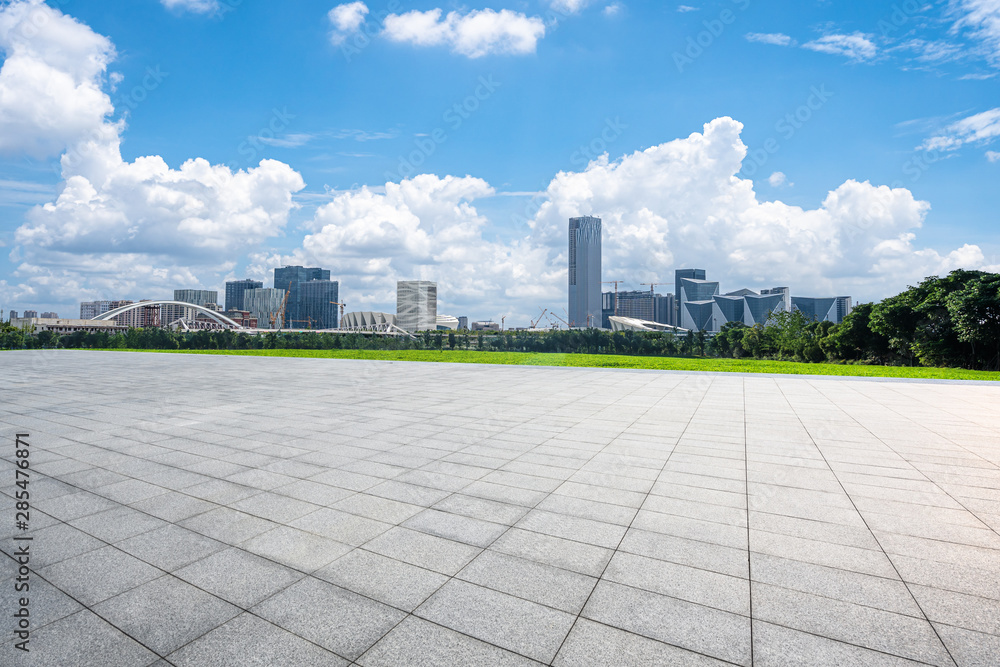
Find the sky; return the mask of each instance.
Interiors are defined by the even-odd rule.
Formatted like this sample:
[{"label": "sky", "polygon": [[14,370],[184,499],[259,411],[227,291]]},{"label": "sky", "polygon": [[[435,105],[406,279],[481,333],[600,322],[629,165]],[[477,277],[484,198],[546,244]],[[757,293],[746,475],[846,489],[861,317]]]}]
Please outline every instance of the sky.
[{"label": "sky", "polygon": [[81,300],[170,298],[174,289],[217,289],[232,279],[255,278],[270,286],[275,266],[299,264],[330,269],[349,310],[395,310],[396,280],[437,280],[440,313],[525,326],[545,308],[561,314],[567,301],[567,218],[583,214],[603,218],[603,278],[625,288],[671,292],[674,268],[702,268],[727,291],[788,285],[796,296],[851,295],[857,302],[880,299],[955,268],[1000,270],[1000,0],[784,1],[492,0],[485,2],[382,0],[348,2],[237,0],[12,0],[0,4],[0,309],[50,311],[77,318]]}]

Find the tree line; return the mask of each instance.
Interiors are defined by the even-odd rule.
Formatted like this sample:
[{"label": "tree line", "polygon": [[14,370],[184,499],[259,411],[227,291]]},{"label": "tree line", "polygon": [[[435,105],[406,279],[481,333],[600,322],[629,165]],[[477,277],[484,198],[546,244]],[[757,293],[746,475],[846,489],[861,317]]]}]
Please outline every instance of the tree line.
[{"label": "tree line", "polygon": [[305,332],[271,332],[256,336],[227,330],[179,332],[156,328],[108,332],[83,332],[61,335],[51,332],[29,333],[6,324],[0,327],[0,349],[36,348],[241,350],[260,349],[454,349],[519,352],[618,354],[658,356],[698,356],[893,365],[958,367],[985,370],[1000,370],[1000,274],[957,269],[944,278],[931,277],[901,293],[877,303],[859,303],[840,325],[827,321],[809,321],[800,311],[774,313],[767,322],[750,327],[738,322],[728,323],[714,336],[699,331],[680,335],[656,332],[612,332],[598,329],[486,332],[422,332],[415,338]]}]

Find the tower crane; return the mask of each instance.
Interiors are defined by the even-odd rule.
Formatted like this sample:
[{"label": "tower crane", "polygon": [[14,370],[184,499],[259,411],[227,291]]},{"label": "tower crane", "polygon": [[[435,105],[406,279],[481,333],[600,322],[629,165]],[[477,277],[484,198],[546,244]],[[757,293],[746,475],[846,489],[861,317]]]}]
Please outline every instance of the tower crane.
[{"label": "tower crane", "polygon": [[614,313],[616,317],[618,314],[618,285],[626,281],[612,280],[614,281],[603,281],[602,284],[614,284],[615,288],[615,300]]},{"label": "tower crane", "polygon": [[544,317],[548,309],[542,309],[541,314],[533,321],[531,321],[531,329],[536,329],[537,325]]}]

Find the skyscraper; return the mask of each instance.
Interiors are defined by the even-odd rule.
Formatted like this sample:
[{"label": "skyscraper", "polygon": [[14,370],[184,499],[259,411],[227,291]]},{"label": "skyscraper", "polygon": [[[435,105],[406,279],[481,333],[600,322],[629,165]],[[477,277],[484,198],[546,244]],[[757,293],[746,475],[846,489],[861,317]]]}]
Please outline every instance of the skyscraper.
[{"label": "skyscraper", "polygon": [[248,278],[243,280],[226,282],[225,301],[225,311],[236,310],[247,310],[244,306],[244,295],[247,290],[262,288],[264,284],[260,281],[255,281]]},{"label": "skyscraper", "polygon": [[435,331],[437,326],[437,283],[429,281],[397,281],[397,326],[409,332],[424,331]]},{"label": "skyscraper", "polygon": [[268,328],[277,329],[284,328],[284,322],[282,317],[281,308],[285,295],[285,290],[269,288],[258,288],[245,291],[244,298],[245,310],[251,313],[251,317],[258,319],[258,328]]},{"label": "skyscraper", "polygon": [[308,318],[303,316],[301,304],[301,292],[300,285],[311,280],[330,280],[330,270],[318,268],[310,268],[299,266],[289,266],[274,269],[274,288],[288,291],[288,297],[285,315],[285,324],[287,328],[304,328],[308,326]]},{"label": "skyscraper", "polygon": [[601,264],[601,218],[586,216],[569,219],[568,235],[569,239],[569,306],[568,310],[570,326],[578,327],[599,327],[602,323]]}]

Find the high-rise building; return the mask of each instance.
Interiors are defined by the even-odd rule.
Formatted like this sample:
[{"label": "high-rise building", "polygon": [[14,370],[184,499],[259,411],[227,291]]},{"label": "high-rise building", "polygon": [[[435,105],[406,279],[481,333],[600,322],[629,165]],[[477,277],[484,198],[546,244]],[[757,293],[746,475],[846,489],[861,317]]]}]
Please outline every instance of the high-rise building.
[{"label": "high-rise building", "polygon": [[327,329],[338,327],[338,318],[339,286],[338,281],[322,280],[311,280],[299,284],[299,320],[294,324],[295,328]]},{"label": "high-rise building", "polygon": [[37,311],[33,310],[26,310],[24,313],[23,318],[27,319],[34,318],[38,318],[39,316]]},{"label": "high-rise building", "polygon": [[245,310],[244,305],[244,297],[246,290],[262,288],[264,282],[248,279],[234,281],[227,281],[225,288],[225,311],[236,310]]},{"label": "high-rise building", "polygon": [[111,310],[111,305],[112,301],[108,300],[98,300],[100,301],[86,302],[82,302],[80,305],[80,319],[91,319]]},{"label": "high-rise building", "polygon": [[469,320],[467,316],[458,316],[459,326],[459,330],[469,330]]},{"label": "high-rise building", "polygon": [[[218,292],[215,290],[182,289],[173,291],[173,300],[205,307],[212,305],[214,309],[218,310]],[[160,322],[165,326],[179,319],[194,320],[197,312],[193,309],[174,305],[165,305],[161,307]]]},{"label": "high-rise building", "polygon": [[853,309],[852,302],[852,297],[848,296],[838,296],[837,301],[836,318],[835,322],[839,324],[843,322],[846,317]]},{"label": "high-rise building", "polygon": [[397,326],[409,332],[436,330],[437,310],[437,283],[429,281],[397,281]]},{"label": "high-rise building", "polygon": [[44,319],[58,319],[58,314],[55,312],[48,311],[40,313],[40,317]]},{"label": "high-rise building", "polygon": [[676,306],[674,294],[670,293],[666,295],[655,295],[654,302],[654,309],[652,321],[671,326],[677,326],[676,315]]},{"label": "high-rise building", "polygon": [[597,327],[602,325],[601,263],[602,259],[601,246],[601,218],[586,216],[569,219],[568,233],[569,249],[568,259],[569,279],[569,324],[575,327]]},{"label": "high-rise building", "polygon": [[245,311],[249,312],[251,317],[258,321],[258,327],[276,329],[285,328],[281,310],[285,295],[285,290],[270,288],[257,288],[247,290],[244,295]]},{"label": "high-rise building", "polygon": [[18,319],[19,315],[18,316],[18,311],[11,310],[9,313],[8,321],[15,320],[13,319]]},{"label": "high-rise building", "polygon": [[330,280],[330,271],[325,269],[311,267],[293,266],[274,268],[274,288],[286,290],[288,294],[286,310],[286,320],[288,328],[307,328],[309,319],[303,316],[301,301],[301,293],[300,284],[315,280]]}]

